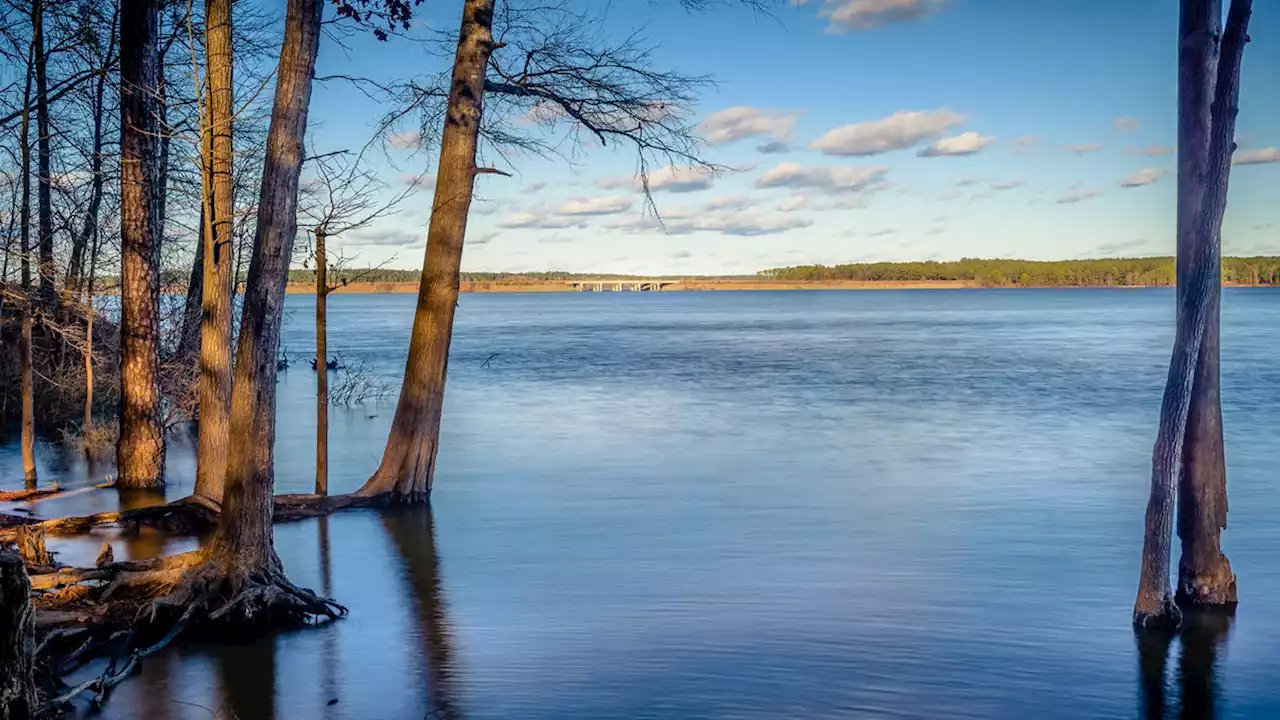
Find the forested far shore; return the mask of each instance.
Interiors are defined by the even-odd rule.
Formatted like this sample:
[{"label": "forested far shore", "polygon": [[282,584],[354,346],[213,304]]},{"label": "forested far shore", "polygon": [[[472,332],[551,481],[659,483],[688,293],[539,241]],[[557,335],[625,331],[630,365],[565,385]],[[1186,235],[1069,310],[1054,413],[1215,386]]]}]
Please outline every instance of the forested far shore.
[{"label": "forested far shore", "polygon": [[[912,282],[935,281],[963,282],[985,287],[1117,287],[1174,286],[1176,278],[1175,258],[1171,257],[1037,261],[1009,259],[966,259],[948,262],[894,262],[796,266],[762,271],[759,276],[774,280],[797,282],[850,281],[873,282]],[[1280,285],[1280,257],[1274,256],[1222,257],[1222,282],[1234,285]]]}]

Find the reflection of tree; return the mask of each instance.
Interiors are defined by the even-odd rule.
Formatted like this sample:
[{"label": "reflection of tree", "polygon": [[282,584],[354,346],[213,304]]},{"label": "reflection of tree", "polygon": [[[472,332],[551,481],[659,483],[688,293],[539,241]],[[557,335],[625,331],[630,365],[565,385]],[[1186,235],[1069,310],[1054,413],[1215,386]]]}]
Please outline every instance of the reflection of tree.
[{"label": "reflection of tree", "polygon": [[[334,628],[325,628],[321,639],[323,647],[320,659],[322,676],[321,684],[324,704],[324,719],[334,718],[335,706],[328,701],[338,697],[336,671],[339,660],[337,645],[337,635]],[[319,552],[319,561],[322,596],[333,597],[328,517],[319,517],[318,522]]]},{"label": "reflection of tree", "polygon": [[1182,652],[1179,663],[1178,681],[1182,691],[1182,704],[1180,717],[1184,720],[1213,720],[1216,716],[1217,687],[1216,682],[1216,665],[1219,648],[1224,646],[1233,621],[1230,613],[1206,611],[1187,614],[1181,633]]},{"label": "reflection of tree", "polygon": [[[1180,700],[1179,720],[1215,720],[1217,703],[1216,665],[1219,651],[1224,646],[1233,622],[1232,614],[1220,611],[1193,611],[1185,616],[1180,637],[1180,652],[1176,679]],[[1144,720],[1166,720],[1167,695],[1166,672],[1173,635],[1162,632],[1139,630],[1136,635],[1140,666],[1141,716]]]},{"label": "reflection of tree", "polygon": [[276,693],[276,639],[268,637],[254,643],[242,645],[228,645],[212,649],[217,664],[221,699],[219,717],[235,718],[239,720],[274,720]]},{"label": "reflection of tree", "polygon": [[464,715],[456,704],[453,683],[453,653],[434,538],[434,525],[431,507],[427,505],[388,510],[381,515],[392,541],[404,564],[404,573],[417,607],[421,636],[425,644],[426,667],[425,672],[429,708],[428,717],[447,719],[460,718]]}]

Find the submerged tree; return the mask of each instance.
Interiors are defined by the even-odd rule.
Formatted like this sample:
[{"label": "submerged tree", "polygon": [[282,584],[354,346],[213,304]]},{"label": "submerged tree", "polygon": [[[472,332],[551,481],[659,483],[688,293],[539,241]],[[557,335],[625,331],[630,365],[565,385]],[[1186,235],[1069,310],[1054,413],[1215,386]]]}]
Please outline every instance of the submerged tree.
[{"label": "submerged tree", "polygon": [[120,15],[121,115],[121,230],[122,258],[120,366],[121,390],[119,442],[117,448],[118,485],[132,489],[162,486],[165,450],[161,414],[158,299],[159,281],[156,252],[158,233],[155,201],[157,180],[156,101],[158,86],[157,40],[158,0],[122,0]]},{"label": "submerged tree", "polygon": [[[465,233],[476,175],[501,172],[476,163],[483,138],[499,152],[512,147],[535,152],[559,152],[545,138],[524,134],[509,121],[516,117],[533,117],[551,125],[567,123],[575,143],[582,132],[603,146],[615,141],[633,146],[639,154],[640,186],[647,191],[647,172],[651,156],[691,164],[708,173],[716,170],[697,157],[699,142],[685,114],[704,78],[654,69],[650,51],[633,36],[609,45],[602,17],[585,16],[565,3],[551,3],[523,9],[505,1],[495,16],[496,0],[465,0],[449,83],[410,83],[400,88],[408,104],[389,115],[388,126],[414,109],[422,110],[422,136],[440,138],[435,194],[404,380],[381,465],[355,495],[398,502],[425,501],[433,480]],[[484,111],[488,95],[507,105],[496,112]]]},{"label": "submerged tree", "polygon": [[1225,525],[1226,499],[1218,377],[1219,302],[1221,278],[1221,237],[1238,109],[1240,73],[1252,0],[1232,0],[1225,31],[1221,28],[1222,0],[1182,0],[1179,39],[1178,313],[1176,333],[1153,455],[1151,493],[1147,508],[1141,572],[1133,619],[1136,627],[1177,627],[1182,619],[1168,585],[1175,496],[1181,501],[1179,530],[1184,544],[1178,594],[1192,603],[1219,604],[1235,603],[1235,578],[1220,548],[1220,532]]},{"label": "submerged tree", "polygon": [[202,291],[199,352],[199,429],[197,441],[197,472],[194,494],[218,503],[222,498],[226,465],[232,386],[232,320],[231,291],[233,260],[234,197],[233,192],[233,115],[232,0],[206,0],[206,71],[208,91],[205,113],[201,119],[202,201],[199,232]]}]

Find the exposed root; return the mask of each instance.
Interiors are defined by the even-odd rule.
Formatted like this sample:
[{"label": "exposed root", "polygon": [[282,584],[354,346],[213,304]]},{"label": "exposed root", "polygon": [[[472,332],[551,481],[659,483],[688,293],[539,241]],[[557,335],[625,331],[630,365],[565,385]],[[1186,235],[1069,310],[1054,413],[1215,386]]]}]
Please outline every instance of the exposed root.
[{"label": "exposed root", "polygon": [[93,693],[92,704],[101,706],[113,688],[129,676],[141,660],[163,649],[186,632],[214,630],[221,636],[303,626],[318,621],[333,621],[347,614],[346,607],[291,583],[277,566],[248,569],[218,563],[202,550],[141,563],[114,563],[103,568],[61,571],[40,577],[40,586],[53,586],[59,594],[74,590],[82,594],[64,602],[51,600],[51,594],[37,596],[38,627],[51,629],[41,643],[44,663],[58,677],[79,666],[86,658],[108,654],[112,658],[101,675],[77,686],[65,689],[44,708],[47,712],[86,692]]}]

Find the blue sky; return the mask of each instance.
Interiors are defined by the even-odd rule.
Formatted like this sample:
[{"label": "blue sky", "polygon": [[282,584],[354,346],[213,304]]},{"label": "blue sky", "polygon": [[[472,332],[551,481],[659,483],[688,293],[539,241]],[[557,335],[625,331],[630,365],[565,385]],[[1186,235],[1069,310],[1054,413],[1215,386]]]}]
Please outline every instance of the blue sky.
[{"label": "blue sky", "polygon": [[[730,4],[706,12],[687,14],[672,0],[633,0],[609,5],[606,25],[620,35],[640,30],[656,47],[656,64],[716,78],[691,111],[706,141],[705,158],[732,169],[713,178],[680,169],[656,171],[654,186],[666,232],[657,226],[630,182],[637,161],[627,148],[587,148],[571,162],[527,156],[513,160],[514,178],[480,177],[463,263],[464,270],[730,274],[792,264],[999,257],[1042,259],[1173,254],[1177,4],[1163,0],[1036,2],[1021,0],[814,0],[780,3],[769,18]],[[1245,164],[1235,166],[1223,248],[1229,254],[1280,253],[1280,96],[1273,89],[1280,62],[1280,8],[1257,2],[1245,62],[1238,136]],[[401,211],[339,241],[363,262],[420,268],[431,197],[426,189],[404,204]],[[439,72],[444,61],[419,44],[354,38],[346,50],[327,39],[321,50],[319,74],[342,73],[384,78]],[[325,83],[315,90],[311,145],[318,151],[362,146],[383,109],[339,83]],[[404,176],[432,172],[434,148],[418,153],[390,146],[376,168],[395,190]],[[411,34],[456,28],[461,4],[427,3]]]}]

